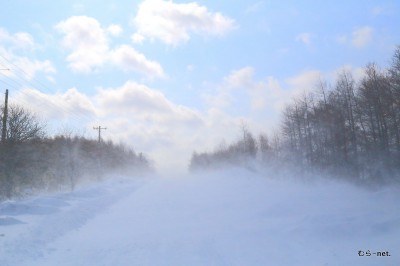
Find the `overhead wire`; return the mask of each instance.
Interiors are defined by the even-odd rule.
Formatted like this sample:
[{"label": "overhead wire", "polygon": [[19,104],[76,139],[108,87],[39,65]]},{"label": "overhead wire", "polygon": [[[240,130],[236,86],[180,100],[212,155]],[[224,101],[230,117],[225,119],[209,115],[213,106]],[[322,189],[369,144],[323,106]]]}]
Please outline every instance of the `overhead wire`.
[{"label": "overhead wire", "polygon": [[[15,67],[10,69],[13,75],[10,76],[7,75],[7,78],[11,79],[13,82],[18,84],[20,86],[14,92],[22,94],[28,97],[33,95],[25,91],[28,89],[32,89],[32,88],[41,93],[46,94],[43,90],[39,89],[33,82],[26,78],[29,74],[21,68],[4,57],[0,55],[0,57],[7,61],[10,64]],[[53,98],[52,100],[51,97],[47,99],[37,99],[42,101],[41,105],[45,105],[50,106],[62,111],[62,112],[73,116],[76,118],[82,118],[83,113],[77,113],[76,111],[69,109],[64,105],[60,105],[53,102]],[[35,78],[35,79],[39,86],[44,88],[48,91],[52,91],[46,86]],[[22,83],[16,80],[11,78],[11,76],[14,76],[19,79]],[[18,71],[23,73],[18,75]],[[26,86],[23,83],[28,84],[30,86]],[[13,71],[16,69],[17,71]]]},{"label": "overhead wire", "polygon": [[[86,123],[91,120],[97,120],[95,115],[89,111],[81,113],[72,109],[65,105],[55,103],[53,97],[55,94],[44,84],[35,78],[36,81],[39,86],[46,89],[49,93],[44,92],[42,88],[41,90],[21,73],[26,73],[16,65],[12,63],[9,63],[16,68],[10,68],[7,64],[11,71],[17,69],[22,70],[19,72],[15,71],[10,75],[6,75],[0,71],[1,76],[5,77],[7,81],[0,78],[0,82],[9,86],[8,88],[12,90],[16,95],[20,94],[21,97],[13,97],[13,101],[18,105],[32,105],[32,102],[29,102],[29,98],[33,95],[25,89],[32,89],[38,92],[50,96],[45,98],[35,97],[36,102],[33,108],[40,110],[44,108],[51,110],[55,110],[65,116],[65,120],[59,121],[58,129],[51,127],[49,129],[51,134],[55,134],[64,128],[68,128],[72,125],[82,122]],[[72,123],[65,124],[64,121],[69,121]],[[50,121],[54,121],[54,118],[50,118]],[[88,132],[84,128],[83,132]],[[76,132],[82,132],[81,130]]]},{"label": "overhead wire", "polygon": [[[70,117],[74,120],[82,120],[86,118],[92,118],[96,117],[91,113],[87,112],[82,113],[70,108],[65,105],[55,103],[53,99],[54,94],[47,94],[43,88],[49,93],[55,92],[51,90],[44,84],[34,76],[30,79],[26,78],[31,75],[14,63],[8,59],[1,55],[0,54],[1,63],[12,72],[10,76],[0,72],[6,79],[17,85],[12,85],[8,82],[0,79],[1,82],[9,86],[14,89],[14,93],[18,93],[26,97],[32,97],[31,93],[27,92],[26,89],[33,89],[45,95],[49,95],[49,97],[42,99],[39,97],[35,98],[41,102],[35,105],[40,106],[44,106],[49,107],[53,109],[62,111],[62,113],[67,115],[67,117]],[[27,86],[23,84],[29,84]],[[42,89],[38,89],[40,86]]]}]

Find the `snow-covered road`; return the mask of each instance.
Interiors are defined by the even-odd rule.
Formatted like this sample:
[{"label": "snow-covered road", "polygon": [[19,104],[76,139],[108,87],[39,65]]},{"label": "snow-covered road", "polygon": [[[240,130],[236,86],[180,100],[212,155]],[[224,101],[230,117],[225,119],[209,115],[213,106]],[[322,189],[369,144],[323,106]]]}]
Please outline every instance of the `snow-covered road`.
[{"label": "snow-covered road", "polygon": [[[377,191],[367,191],[343,184],[322,182],[307,184],[291,181],[272,180],[241,170],[202,175],[117,182],[108,182],[71,193],[42,197],[26,201],[0,203],[0,266],[17,265],[95,265],[279,265],[400,265],[400,189],[385,189]],[[387,251],[390,256],[377,256],[371,253]],[[358,251],[369,251],[372,256],[359,256]]]}]

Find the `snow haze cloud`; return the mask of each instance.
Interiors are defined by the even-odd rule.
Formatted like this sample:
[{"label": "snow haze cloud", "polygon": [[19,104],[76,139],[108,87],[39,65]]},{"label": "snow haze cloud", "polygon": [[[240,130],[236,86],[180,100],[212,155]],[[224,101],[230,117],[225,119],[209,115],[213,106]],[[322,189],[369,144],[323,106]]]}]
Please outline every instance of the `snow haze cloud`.
[{"label": "snow haze cloud", "polygon": [[[2,235],[7,241],[0,241],[0,264],[12,266],[18,257],[18,266],[125,265],[133,261],[138,265],[279,265],[287,266],[298,265],[397,265],[400,233],[398,222],[400,218],[398,207],[400,196],[398,187],[369,190],[363,189],[347,184],[317,178],[310,182],[302,182],[297,173],[288,169],[277,174],[276,171],[256,172],[237,168],[220,171],[179,176],[162,175],[170,178],[161,178],[157,175],[143,179],[112,176],[109,180],[71,192],[37,196],[32,199],[7,201],[0,203],[4,217],[0,217],[2,228],[13,228]],[[388,252],[389,256],[359,256],[359,250],[365,252]],[[37,245],[38,238],[47,245]]]}]

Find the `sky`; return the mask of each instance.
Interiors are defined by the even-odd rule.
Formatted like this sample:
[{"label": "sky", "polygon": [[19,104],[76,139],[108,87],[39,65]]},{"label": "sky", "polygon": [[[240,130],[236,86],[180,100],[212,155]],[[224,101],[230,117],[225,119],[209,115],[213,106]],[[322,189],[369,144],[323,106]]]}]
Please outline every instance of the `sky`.
[{"label": "sky", "polygon": [[333,84],[337,73],[345,69],[353,73],[355,79],[361,79],[365,65],[373,61],[383,69],[388,67],[395,48],[400,44],[400,2],[392,0],[340,1],[226,1],[175,1],[153,0],[131,1],[51,1],[47,0],[29,1],[16,0],[1,6],[0,15],[0,90],[9,89],[10,103],[20,105],[32,111],[46,123],[50,135],[71,132],[95,139],[98,133],[92,127],[107,127],[102,133],[102,139],[124,143],[150,157],[159,171],[186,171],[192,152],[211,151],[223,142],[228,143],[238,138],[243,124],[255,134],[279,132],[281,110],[297,95],[314,89],[321,79]]}]

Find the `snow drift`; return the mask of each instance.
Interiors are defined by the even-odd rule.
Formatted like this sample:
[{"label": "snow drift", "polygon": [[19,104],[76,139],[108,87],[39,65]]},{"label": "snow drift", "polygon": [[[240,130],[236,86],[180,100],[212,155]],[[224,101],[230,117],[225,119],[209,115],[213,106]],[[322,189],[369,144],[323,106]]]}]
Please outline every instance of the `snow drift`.
[{"label": "snow drift", "polygon": [[400,211],[398,206],[400,195],[398,188],[386,188],[370,191],[339,182],[325,181],[304,183],[293,180],[281,180],[238,169],[188,176],[108,182],[71,193],[46,196],[24,201],[3,202],[0,206],[0,265],[161,265],[400,265]]}]

